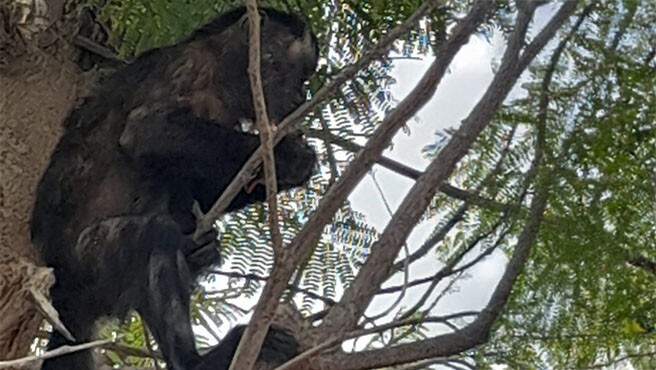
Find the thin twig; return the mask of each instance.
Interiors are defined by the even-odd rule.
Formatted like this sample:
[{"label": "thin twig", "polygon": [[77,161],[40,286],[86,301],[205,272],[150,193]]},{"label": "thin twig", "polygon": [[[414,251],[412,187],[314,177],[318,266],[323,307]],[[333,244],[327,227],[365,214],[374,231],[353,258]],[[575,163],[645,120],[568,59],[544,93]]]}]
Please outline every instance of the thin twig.
[{"label": "thin twig", "polygon": [[282,252],[282,240],[278,218],[277,185],[274,154],[273,147],[273,137],[272,128],[268,116],[261,76],[261,63],[260,59],[261,47],[260,22],[261,18],[258,9],[256,0],[244,0],[249,20],[249,65],[248,69],[256,119],[256,126],[259,130],[263,156],[263,164],[265,177],[266,195],[268,206],[270,233],[273,249],[278,254]]},{"label": "thin twig", "polygon": [[34,302],[37,309],[46,319],[52,326],[54,330],[56,330],[60,333],[67,339],[70,341],[74,341],[76,340],[61,320],[58,312],[51,303],[49,299],[36,289],[33,287],[29,289],[30,295]]},{"label": "thin twig", "polygon": [[[469,192],[456,188],[444,183],[440,187],[440,191],[449,196],[454,191],[451,188],[457,189],[457,193],[467,193],[468,195],[463,198],[452,196],[454,198],[463,200],[464,202],[444,225],[440,230],[427,240],[414,252],[408,257],[411,263],[412,263],[423,257],[431,251],[437,243],[441,242],[455,225],[464,218],[465,213],[468,211],[472,204],[477,204],[476,200],[484,199],[478,195],[485,186],[494,179],[501,170],[506,157],[509,155],[512,142],[517,128],[517,124],[515,124],[510,131],[505,144],[497,161],[493,168],[473,191]],[[521,208],[522,196],[515,206],[498,203],[501,207],[503,214],[507,214],[512,210]],[[394,264],[393,271],[399,271],[405,261],[403,260]],[[486,204],[496,201],[490,200],[485,200]]]},{"label": "thin twig", "polygon": [[[243,274],[236,272],[229,272],[216,270],[212,270],[210,273],[232,278],[266,282],[269,278],[269,277],[257,275],[258,274]],[[330,306],[337,304],[333,299],[328,298],[315,293],[307,289],[294,285],[289,284],[289,289],[294,292],[304,294],[314,299],[319,300],[325,303]]]},{"label": "thin twig", "polygon": [[319,134],[324,143],[326,150],[327,159],[330,167],[331,175],[329,180],[329,184],[332,184],[339,175],[339,169],[338,171],[337,161],[332,145],[331,139],[331,135],[328,124],[324,116],[319,114],[319,121],[322,127],[322,129]]},{"label": "thin twig", "polygon": [[420,325],[426,323],[440,323],[445,324],[454,319],[478,315],[479,311],[464,311],[448,315],[416,318],[395,321],[379,326],[355,330],[347,333],[341,336],[335,336],[307,350],[286,363],[276,368],[275,370],[290,370],[300,363],[313,357],[324,350],[331,348],[343,341],[367,335],[374,334],[404,326],[415,325]]},{"label": "thin twig", "polygon": [[[426,302],[443,279],[449,276],[458,275],[476,264],[495,250],[496,250],[505,235],[503,232],[496,242],[492,247],[488,248],[471,261],[468,262],[457,268],[454,267],[459,263],[484,239],[488,237],[500,227],[508,215],[503,215],[488,231],[483,233],[472,240],[469,245],[445,266],[436,273],[433,277],[429,278],[427,282],[431,282],[430,287],[424,291],[422,296],[414,305],[399,316],[399,319],[404,319],[412,317]],[[426,279],[419,279],[414,282],[419,282]],[[424,315],[430,312],[431,311],[424,311]]]},{"label": "thin twig", "polygon": [[[439,186],[439,191],[450,197],[470,202],[471,204],[481,206],[489,209],[503,211],[508,209],[510,206],[487,198],[482,197],[474,192],[455,187],[447,183],[444,183]],[[377,164],[389,170],[413,180],[419,179],[423,172],[382,155],[377,161]],[[330,142],[344,149],[353,153],[357,153],[365,147],[348,139],[329,133],[329,138]],[[309,137],[325,139],[325,135],[323,130],[313,130],[311,129],[306,132]]]},{"label": "thin twig", "polygon": [[104,346],[113,342],[112,338],[104,340],[100,340],[73,346],[69,346],[67,345],[59,347],[55,350],[49,351],[41,355],[29,356],[22,358],[6,361],[0,361],[0,369],[10,368],[14,367],[19,368],[25,367],[35,362],[60,356],[85,350]]},{"label": "thin twig", "polygon": [[114,342],[112,342],[102,346],[100,346],[104,349],[112,351],[121,354],[125,356],[129,356],[143,358],[149,358],[153,360],[163,360],[162,354],[157,351],[149,351],[134,347]]},{"label": "thin twig", "polygon": [[[410,262],[410,254],[407,241],[403,243],[403,249],[406,257],[401,262],[403,270],[403,283],[401,286],[401,291],[394,302],[386,309],[374,316],[366,318],[371,322],[375,322],[377,320],[386,316],[390,313],[402,302],[405,297],[407,290],[410,286],[409,268]],[[382,200],[388,214],[391,218],[393,216],[393,212],[385,195],[382,188],[376,178],[373,172],[370,175],[375,186]]]}]

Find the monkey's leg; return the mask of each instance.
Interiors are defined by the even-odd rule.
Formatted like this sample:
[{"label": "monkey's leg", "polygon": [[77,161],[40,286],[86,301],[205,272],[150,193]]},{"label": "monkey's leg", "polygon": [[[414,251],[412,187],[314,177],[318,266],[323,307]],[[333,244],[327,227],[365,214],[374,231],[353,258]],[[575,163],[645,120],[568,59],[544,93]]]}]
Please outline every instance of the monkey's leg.
[{"label": "monkey's leg", "polygon": [[[129,293],[138,283],[134,275],[143,270],[146,260],[147,252],[136,248],[132,251],[121,246],[128,234],[136,231],[143,222],[143,218],[127,217],[108,219],[89,226],[80,233],[74,246],[59,246],[61,256],[59,264],[53,265],[56,281],[51,291],[52,303],[59,313],[62,321],[76,339],[76,343],[69,342],[57,331],[52,332],[48,345],[49,350],[65,345],[86,343],[93,339],[93,330],[96,320],[103,316],[111,315],[117,311],[127,311],[127,308],[121,308],[120,297],[130,297]],[[91,349],[53,358],[45,361],[42,370],[91,370],[95,368]],[[123,255],[129,251],[130,255]],[[122,301],[130,301],[126,298]]]},{"label": "monkey's leg", "polygon": [[154,335],[169,369],[176,370],[191,370],[201,359],[196,350],[190,315],[190,296],[192,284],[192,277],[182,251],[190,241],[181,231],[176,223],[166,216],[159,216],[150,220],[140,235],[139,245],[147,245],[151,248],[147,264],[145,268],[146,275],[144,298],[137,309]]},{"label": "monkey's leg", "polygon": [[[85,229],[79,236],[77,245],[71,252],[71,265],[66,270],[71,272],[71,277],[61,281],[61,294],[55,294],[53,298],[57,309],[62,309],[62,320],[79,342],[90,340],[93,323],[100,316],[123,316],[131,309],[138,310],[155,336],[170,370],[189,370],[199,361],[190,321],[189,300],[191,281],[181,250],[190,242],[190,238],[184,236],[177,224],[168,216],[125,216],[106,219]],[[91,351],[85,351],[74,355],[63,356],[46,362],[43,369],[51,370],[91,370]],[[61,342],[55,334],[53,342]]]}]

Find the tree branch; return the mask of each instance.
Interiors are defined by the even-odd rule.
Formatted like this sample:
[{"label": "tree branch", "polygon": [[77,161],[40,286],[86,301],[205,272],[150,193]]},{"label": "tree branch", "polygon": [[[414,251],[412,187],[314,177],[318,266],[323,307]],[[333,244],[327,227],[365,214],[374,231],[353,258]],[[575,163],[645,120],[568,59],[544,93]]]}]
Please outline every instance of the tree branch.
[{"label": "tree branch", "polygon": [[[371,351],[365,353],[339,354],[320,359],[319,367],[323,369],[332,369],[337,367],[321,366],[325,364],[340,364],[339,369],[360,369],[404,363],[429,358],[449,356],[471,348],[486,341],[490,328],[509,298],[513,286],[529,256],[532,244],[536,237],[548,200],[550,175],[546,175],[537,190],[530,207],[529,216],[524,228],[519,236],[515,251],[500,282],[483,312],[475,322],[455,333],[445,335],[417,343],[404,344],[397,347]],[[551,63],[556,63],[569,37],[568,35],[556,49]],[[586,8],[571,31],[570,35],[579,27],[583,18],[589,13]],[[564,22],[565,17],[556,16],[552,21]],[[542,159],[541,153],[536,153],[536,160]],[[575,4],[569,8],[570,15],[574,10]],[[544,79],[550,81],[552,75],[548,74]],[[558,27],[552,28],[554,33]]]},{"label": "tree branch", "polygon": [[520,40],[524,39],[532,14],[520,13],[517,18],[515,33],[511,37],[498,72],[484,95],[450,140],[439,153],[408,193],[394,217],[386,227],[378,241],[371,247],[373,251],[350,286],[345,292],[340,302],[330,310],[321,328],[324,333],[339,333],[349,330],[355,326],[373,297],[389,274],[402,243],[408,236],[436,193],[438,186],[446,181],[458,162],[469,150],[483,129],[487,126],[523,71],[517,64],[521,46]]},{"label": "tree branch", "polygon": [[[261,19],[256,0],[244,0],[249,20],[249,65],[248,69],[254,108],[256,119],[256,126],[259,130],[262,148],[266,190],[266,198],[268,206],[270,233],[274,252],[280,253],[282,246],[282,239],[279,226],[277,197],[277,185],[273,147],[272,127],[269,121],[261,77],[260,44],[261,37],[260,24]],[[257,352],[255,352],[255,359],[257,356]]]},{"label": "tree branch", "polygon": [[[485,198],[466,190],[451,185],[447,183],[444,183],[439,186],[439,191],[450,197],[464,201],[468,201],[472,204],[479,205],[489,209],[493,209],[503,211],[508,209],[508,205]],[[326,140],[326,136],[328,136],[329,142],[353,153],[357,153],[363,149],[363,146],[350,140],[331,133],[325,134],[323,130],[311,130],[307,131],[308,137],[318,138]],[[423,172],[382,155],[376,163],[398,174],[413,180],[417,180],[423,173]]]},{"label": "tree branch", "polygon": [[[364,53],[363,57],[354,63],[347,66],[330,81],[315,93],[311,101],[305,103],[283,120],[279,125],[274,138],[274,144],[278,143],[285,135],[293,130],[296,124],[339,89],[345,82],[351,79],[372,62],[387,55],[394,42],[405,35],[425,14],[436,6],[437,1],[429,0],[423,4],[402,24],[389,31],[387,35],[380,41],[376,47]],[[199,222],[196,232],[199,236],[212,229],[214,221],[222,215],[232,201],[241,190],[245,186],[253,179],[261,162],[263,149],[261,147],[256,150],[210,210]]]},{"label": "tree branch", "polygon": [[[496,206],[488,208],[494,209],[498,208],[503,214],[507,215],[512,211],[520,208],[523,196],[518,200],[515,206],[498,203],[493,200],[481,198],[478,194],[484,186],[494,179],[501,170],[505,159],[510,152],[512,142],[518,125],[516,123],[510,131],[505,144],[498,159],[494,167],[476,187],[473,192],[469,192],[461,190],[444,183],[440,187],[440,191],[448,195],[452,190],[446,187],[455,189],[459,192],[468,194],[463,200],[464,202],[456,211],[440,230],[423,243],[418,249],[405,259],[394,264],[393,271],[398,271],[404,263],[406,259],[411,263],[421,258],[431,251],[435,245],[443,240],[451,229],[462,219],[472,204],[480,205],[480,200],[484,199],[484,204],[493,204]],[[451,197],[461,199],[453,196]]]},{"label": "tree branch", "polygon": [[100,340],[73,346],[65,345],[57,348],[57,349],[47,352],[42,355],[30,356],[18,359],[6,361],[0,361],[0,369],[11,368],[23,368],[35,362],[44,360],[68,354],[99,347],[112,343],[114,340],[109,339],[107,340]]},{"label": "tree branch", "polygon": [[[256,274],[243,274],[236,272],[227,272],[215,270],[212,270],[211,273],[231,278],[243,279],[248,280],[266,282],[269,278],[265,276],[261,276]],[[289,289],[294,292],[304,294],[314,299],[319,300],[325,303],[329,306],[335,305],[336,303],[334,300],[320,295],[313,292],[308,289],[302,288],[295,285],[289,285]]]},{"label": "tree branch", "polygon": [[[454,29],[452,36],[438,51],[436,60],[412,92],[389,113],[377,129],[369,142],[343,174],[322,199],[317,210],[312,214],[302,230],[294,239],[282,258],[275,260],[269,283],[265,286],[252,318],[258,325],[258,331],[249,326],[246,330],[241,341],[259,349],[269,326],[272,321],[278,303],[296,267],[320,237],[323,228],[366,173],[381,156],[384,149],[398,131],[433,95],[453,58],[492,9],[494,4],[490,1],[478,0],[470,12]],[[410,28],[424,13],[430,6],[426,2],[402,25],[396,29],[404,30]],[[294,122],[296,113],[294,113],[284,121]],[[391,31],[385,41],[389,41],[389,36],[397,34]],[[236,356],[233,361],[241,363],[241,359]],[[285,131],[281,128],[278,133]]]},{"label": "tree branch", "polygon": [[543,185],[538,191],[531,204],[529,217],[520,235],[513,255],[500,282],[495,290],[488,304],[477,319],[473,323],[458,331],[422,341],[404,344],[389,348],[353,353],[338,353],[316,359],[315,366],[323,370],[360,370],[402,364],[430,358],[450,356],[470,349],[487,341],[489,330],[507,301],[511,290],[522,268],[527,260],[534,240],[537,235],[548,197],[548,185]]},{"label": "tree branch", "polygon": [[431,316],[407,319],[394,321],[383,325],[369,328],[358,329],[345,334],[341,337],[334,336],[311,348],[284,364],[274,370],[288,370],[295,369],[296,366],[327,349],[332,347],[342,341],[372,334],[381,333],[384,331],[406,326],[417,325],[428,323],[437,323],[446,324],[450,326],[449,321],[470,316],[476,316],[480,312],[472,311],[465,311],[443,316]]}]

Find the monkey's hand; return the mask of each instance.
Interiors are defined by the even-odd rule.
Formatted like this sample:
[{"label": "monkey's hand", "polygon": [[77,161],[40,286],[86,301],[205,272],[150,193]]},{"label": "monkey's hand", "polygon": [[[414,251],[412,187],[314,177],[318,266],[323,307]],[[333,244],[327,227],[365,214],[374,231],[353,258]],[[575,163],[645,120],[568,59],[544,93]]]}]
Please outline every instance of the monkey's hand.
[{"label": "monkey's hand", "polygon": [[[221,263],[220,240],[223,234],[223,231],[214,228],[194,239],[194,233],[187,235],[187,244],[184,250],[189,267],[192,272],[197,272],[212,265]],[[192,210],[198,222],[204,216],[197,201],[194,201]]]}]

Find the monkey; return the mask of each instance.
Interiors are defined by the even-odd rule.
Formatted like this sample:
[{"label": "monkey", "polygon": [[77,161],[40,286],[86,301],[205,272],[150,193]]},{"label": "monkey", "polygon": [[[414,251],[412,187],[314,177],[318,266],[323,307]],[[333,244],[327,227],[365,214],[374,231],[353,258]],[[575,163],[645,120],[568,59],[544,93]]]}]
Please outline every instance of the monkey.
[{"label": "monkey", "polygon": [[[53,268],[56,282],[49,293],[62,321],[79,343],[92,339],[94,326],[100,317],[123,317],[131,310],[137,311],[153,334],[168,368],[174,370],[227,369],[241,334],[237,329],[208,354],[201,356],[196,349],[190,318],[190,295],[194,279],[210,265],[220,264],[219,242],[215,230],[194,240],[195,220],[194,203],[205,213],[218,198],[260,143],[259,136],[239,130],[241,120],[255,120],[248,73],[248,18],[244,7],[239,7],[218,16],[178,43],[148,50],[103,81],[65,120],[63,133],[38,184],[30,225],[31,239],[45,264]],[[317,40],[309,25],[298,15],[261,7],[261,71],[268,114],[272,122],[280,122],[306,100],[305,83],[315,71],[318,60]],[[294,132],[283,139],[274,149],[278,190],[283,191],[305,185],[312,175],[317,161],[316,153],[299,132]],[[94,368],[90,350],[45,360],[43,370],[89,370]],[[232,212],[265,199],[265,185],[258,183],[241,191],[225,212]],[[293,340],[272,328],[261,354],[272,353],[285,358],[295,355],[295,345],[285,345],[280,351],[267,347]],[[60,333],[53,331],[48,344],[49,350],[70,343]],[[191,260],[186,251],[200,249],[212,251],[201,260]]]}]

